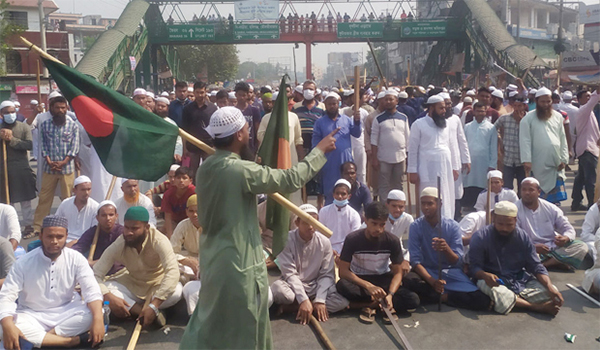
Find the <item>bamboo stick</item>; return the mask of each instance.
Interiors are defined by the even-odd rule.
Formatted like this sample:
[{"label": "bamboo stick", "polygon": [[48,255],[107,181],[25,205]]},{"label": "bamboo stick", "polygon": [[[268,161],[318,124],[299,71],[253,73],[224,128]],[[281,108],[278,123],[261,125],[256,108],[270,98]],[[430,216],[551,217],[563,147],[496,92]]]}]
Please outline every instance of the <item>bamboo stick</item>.
[{"label": "bamboo stick", "polygon": [[311,314],[310,317],[310,323],[313,327],[315,331],[325,346],[327,350],[336,350],[336,348],[325,333],[317,319]]},{"label": "bamboo stick", "polygon": [[487,194],[486,203],[486,225],[492,224],[491,223],[491,213],[490,215],[491,207],[490,203],[491,193],[491,177],[488,177]]},{"label": "bamboo stick", "polygon": [[3,160],[4,180],[4,185],[6,197],[6,204],[10,204],[10,200],[9,185],[8,176],[7,157],[7,153],[6,140],[2,140],[3,156]]},{"label": "bamboo stick", "polygon": [[[142,328],[142,323],[141,323],[139,318],[138,318],[131,337],[126,349],[127,350],[134,350],[136,347]],[[154,288],[152,288],[147,295],[142,310],[143,310],[148,307],[149,304],[152,298]]]}]

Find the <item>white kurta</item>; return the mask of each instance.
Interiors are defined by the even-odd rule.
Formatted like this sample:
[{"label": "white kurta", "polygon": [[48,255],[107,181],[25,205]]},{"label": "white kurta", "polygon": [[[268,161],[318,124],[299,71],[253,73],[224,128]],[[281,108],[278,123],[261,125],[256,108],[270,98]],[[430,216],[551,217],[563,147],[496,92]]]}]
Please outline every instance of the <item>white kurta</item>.
[{"label": "white kurta", "polygon": [[[353,154],[353,158],[355,163],[357,167],[357,180],[362,183],[366,183],[366,169],[367,163],[365,147],[364,136],[365,131],[364,127],[364,123],[369,114],[369,112],[363,108],[359,108],[360,113],[361,127],[361,136],[357,138],[351,135],[351,145]],[[347,107],[343,109],[340,114],[343,113],[353,119],[354,107]]]},{"label": "white kurta", "polygon": [[470,187],[487,188],[487,174],[489,168],[497,169],[497,148],[498,140],[496,128],[492,123],[484,119],[480,124],[475,119],[466,125],[464,129],[465,135],[468,143],[471,160],[471,169],[470,173],[464,176],[464,187]]},{"label": "white kurta", "polygon": [[141,206],[147,209],[149,213],[149,223],[155,227],[156,227],[156,219],[154,210],[154,206],[151,200],[146,196],[140,193],[137,203],[131,205],[127,203],[123,197],[118,198],[115,203],[119,217],[119,224],[124,225],[124,218],[125,214],[130,207],[135,206]]},{"label": "white kurta", "polygon": [[97,223],[96,218],[99,203],[90,197],[85,206],[80,210],[78,210],[74,202],[76,197],[72,196],[64,200],[59,206],[56,212],[56,215],[67,218],[68,222],[68,233],[67,242],[77,240],[82,236],[84,232]]},{"label": "white kurta", "polygon": [[[450,134],[451,148],[451,152],[453,164],[453,169],[462,169],[462,164],[470,164],[471,162],[468,145],[460,118],[456,115],[453,115],[446,119]],[[455,199],[459,199],[462,198],[464,192],[463,187],[463,175],[461,170],[458,178],[455,182]],[[457,135],[455,137],[451,135]]]},{"label": "white kurta", "polygon": [[554,241],[557,235],[563,235],[568,237],[572,240],[576,239],[576,234],[575,230],[569,222],[568,219],[558,207],[551,203],[540,198],[538,208],[534,211],[524,206],[520,199],[517,203],[518,212],[517,217],[517,226],[524,230],[529,236],[533,244],[544,244],[553,250],[557,247]]},{"label": "white kurta", "polygon": [[[516,204],[519,199],[517,195],[512,189],[502,188],[499,193],[491,193],[490,195],[489,206],[490,210],[494,209],[496,203],[500,201],[509,201]],[[476,203],[474,207],[477,211],[485,211],[486,207],[485,205],[487,197],[487,190],[484,190],[478,195]]]},{"label": "white kurta", "polygon": [[400,217],[392,223],[389,218],[386,220],[385,231],[389,232],[399,238],[403,254],[404,260],[410,261],[410,255],[408,249],[404,247],[403,240],[404,238],[408,238],[409,230],[410,225],[414,222],[414,218],[408,213],[404,212]]},{"label": "white kurta", "polygon": [[359,229],[361,224],[361,218],[357,211],[348,205],[341,208],[340,209],[333,203],[322,208],[319,213],[319,221],[329,228],[333,233],[330,239],[333,250],[337,252],[338,254],[341,253],[345,238],[350,233]]},{"label": "white kurta", "polygon": [[[54,262],[45,256],[42,248],[37,248],[22,257],[14,263],[0,291],[0,319],[22,313],[26,314],[36,319],[40,324],[53,327],[76,315],[73,310],[81,310],[82,303],[87,303],[98,300],[104,300],[92,270],[84,256],[78,252],[69,248],[64,248],[60,256]],[[81,296],[74,291],[77,284],[81,287]]]},{"label": "white kurta", "polygon": [[416,192],[419,193],[424,188],[429,187],[433,187],[437,188],[437,177],[441,177],[442,216],[449,218],[454,218],[455,202],[455,195],[453,170],[459,171],[460,168],[453,169],[450,136],[450,130],[448,126],[444,128],[440,128],[436,126],[432,118],[427,115],[415,121],[412,126],[409,140],[407,173],[417,173],[419,177],[419,187]]},{"label": "white kurta", "polygon": [[526,114],[520,123],[519,140],[521,161],[524,163],[528,162],[532,164],[533,176],[538,180],[543,191],[547,193],[555,188],[557,179],[559,177],[566,181],[565,170],[558,171],[557,169],[561,162],[567,164],[569,160],[568,146],[563,124],[563,117],[557,112],[553,110],[550,119],[542,121],[538,118],[535,109]]},{"label": "white kurta", "polygon": [[473,212],[466,215],[459,223],[459,227],[461,234],[462,238],[469,238],[476,232],[485,226],[486,220],[486,211],[476,211],[478,212]]},{"label": "white kurta", "polygon": [[597,251],[595,246],[595,242],[598,235],[598,230],[600,227],[600,210],[597,203],[594,203],[589,209],[586,214],[581,230],[580,239],[587,244],[590,251],[596,263],[598,261],[597,256]]},{"label": "white kurta", "polygon": [[21,239],[21,231],[17,212],[15,208],[9,205],[0,203],[0,236],[5,237],[7,240],[14,239],[19,243]]}]

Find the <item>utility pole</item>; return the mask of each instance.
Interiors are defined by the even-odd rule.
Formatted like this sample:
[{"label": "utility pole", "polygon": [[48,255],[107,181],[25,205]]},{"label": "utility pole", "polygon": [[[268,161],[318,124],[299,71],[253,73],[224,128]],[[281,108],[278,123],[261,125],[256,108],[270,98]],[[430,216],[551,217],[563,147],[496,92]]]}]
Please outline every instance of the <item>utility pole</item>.
[{"label": "utility pole", "polygon": [[563,9],[563,0],[560,0],[559,15],[559,19],[558,36],[557,34],[558,40],[559,56],[558,68],[557,73],[557,88],[560,94],[560,85],[562,69],[562,60],[564,48],[562,37],[562,23],[563,17],[562,19]]},{"label": "utility pole", "polygon": [[[46,34],[45,21],[45,16],[43,8],[43,0],[38,0],[39,21],[41,38],[41,47],[44,52],[47,52]],[[44,67],[43,72],[43,76],[44,78],[48,78],[48,71],[46,67]]]},{"label": "utility pole", "polygon": [[520,43],[520,31],[521,13],[521,0],[518,0],[517,3],[517,43]]}]

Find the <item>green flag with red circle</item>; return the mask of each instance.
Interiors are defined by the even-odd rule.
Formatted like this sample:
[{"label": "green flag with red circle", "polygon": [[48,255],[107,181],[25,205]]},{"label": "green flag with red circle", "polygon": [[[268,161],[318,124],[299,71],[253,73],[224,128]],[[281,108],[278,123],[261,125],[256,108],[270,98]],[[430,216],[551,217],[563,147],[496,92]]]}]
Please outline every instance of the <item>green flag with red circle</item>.
[{"label": "green flag with red circle", "polygon": [[137,104],[129,98],[99,83],[92,78],[81,73],[74,69],[62,64],[43,58],[45,64],[63,95],[67,98],[79,121],[86,131],[106,170],[111,174],[119,177],[151,181],[156,181],[167,173],[173,161],[175,146],[179,130],[177,126],[172,124]]}]

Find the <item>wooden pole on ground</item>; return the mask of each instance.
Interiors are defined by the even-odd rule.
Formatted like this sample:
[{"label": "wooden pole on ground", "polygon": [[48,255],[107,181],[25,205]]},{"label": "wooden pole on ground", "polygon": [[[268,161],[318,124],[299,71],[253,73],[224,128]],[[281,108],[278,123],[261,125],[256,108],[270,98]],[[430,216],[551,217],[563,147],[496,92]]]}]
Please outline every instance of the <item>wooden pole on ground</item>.
[{"label": "wooden pole on ground", "polygon": [[376,56],[372,45],[369,38],[368,40],[367,38],[367,42],[370,49],[372,55],[380,76],[382,80],[383,85],[387,90],[388,85],[382,70]]},{"label": "wooden pole on ground", "polygon": [[[442,220],[441,209],[442,211],[441,204],[441,177],[438,175],[437,179],[438,201],[437,199],[438,209],[438,225],[439,229],[438,234],[438,238],[442,238]],[[438,279],[441,280],[442,278],[442,252],[438,251]],[[441,311],[441,294],[438,303],[438,311]]]},{"label": "wooden pole on ground", "polygon": [[491,195],[491,177],[488,177],[486,205],[486,225],[490,225],[491,223],[491,213],[490,215],[491,209],[490,201]]},{"label": "wooden pole on ground", "polygon": [[7,152],[6,141],[2,139],[3,159],[4,180],[4,186],[6,198],[6,204],[10,204],[9,184],[8,177],[7,156]]},{"label": "wooden pole on ground", "polygon": [[[128,344],[126,350],[134,350],[137,344],[142,328],[142,324],[139,319],[138,319],[134,328],[132,335]],[[153,295],[154,288],[151,288],[151,289],[147,295],[142,310],[148,307]]]},{"label": "wooden pole on ground", "polygon": [[[95,233],[90,249],[88,257],[88,262],[93,262],[93,258],[96,248],[99,235],[99,232],[100,228],[98,223]],[[116,181],[117,177],[113,175],[108,191],[106,195],[105,200],[109,200],[112,194]]]},{"label": "wooden pole on ground", "polygon": [[327,350],[336,350],[336,348],[330,340],[322,328],[318,320],[311,314],[310,317],[310,323],[313,328],[317,334],[318,336],[325,346]]},{"label": "wooden pole on ground", "polygon": [[[285,208],[289,210],[295,214],[299,217],[304,221],[311,224],[317,230],[329,238],[334,233],[328,228],[310,215],[299,209],[296,205],[291,202],[286,198],[282,196],[278,193],[270,193],[269,196]],[[190,134],[179,128],[179,133],[182,138],[204,151],[209,155],[214,154],[215,150],[211,147],[196,138]]]},{"label": "wooden pole on ground", "polygon": [[568,287],[573,290],[580,295],[587,299],[593,303],[597,306],[600,307],[600,302],[592,297],[586,293],[582,291],[577,287],[571,284],[567,284],[567,288]]}]

